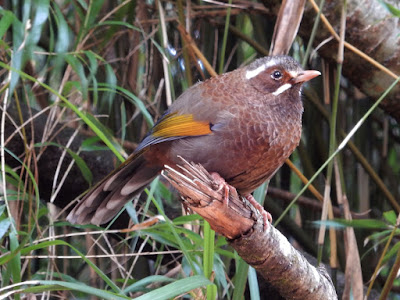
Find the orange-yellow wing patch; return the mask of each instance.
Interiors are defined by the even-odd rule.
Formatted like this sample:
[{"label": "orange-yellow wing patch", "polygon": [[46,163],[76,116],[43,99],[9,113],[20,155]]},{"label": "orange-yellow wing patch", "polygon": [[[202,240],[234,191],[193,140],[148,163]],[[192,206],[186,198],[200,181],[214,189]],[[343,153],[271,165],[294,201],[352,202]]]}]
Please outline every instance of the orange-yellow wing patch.
[{"label": "orange-yellow wing patch", "polygon": [[198,136],[212,134],[211,125],[209,122],[195,120],[191,114],[187,114],[179,115],[176,113],[171,113],[163,116],[155,125],[149,133],[141,143],[137,146],[136,152],[140,151],[150,145],[157,144],[162,142],[169,141],[191,136]]},{"label": "orange-yellow wing patch", "polygon": [[152,135],[156,137],[162,137],[166,138],[171,137],[194,136],[202,135],[206,135],[211,133],[210,124],[209,122],[201,121],[194,120],[193,115],[189,114],[181,115],[175,113],[166,115],[162,120],[153,127],[152,131]]}]

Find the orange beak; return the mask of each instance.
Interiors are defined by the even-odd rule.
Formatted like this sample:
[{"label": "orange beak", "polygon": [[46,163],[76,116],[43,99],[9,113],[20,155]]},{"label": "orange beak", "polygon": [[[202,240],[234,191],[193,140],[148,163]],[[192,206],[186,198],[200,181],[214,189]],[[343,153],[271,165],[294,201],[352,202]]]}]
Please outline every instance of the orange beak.
[{"label": "orange beak", "polygon": [[294,84],[307,82],[308,81],[322,74],[318,71],[314,70],[308,70],[300,73],[295,77],[292,79],[294,83]]}]

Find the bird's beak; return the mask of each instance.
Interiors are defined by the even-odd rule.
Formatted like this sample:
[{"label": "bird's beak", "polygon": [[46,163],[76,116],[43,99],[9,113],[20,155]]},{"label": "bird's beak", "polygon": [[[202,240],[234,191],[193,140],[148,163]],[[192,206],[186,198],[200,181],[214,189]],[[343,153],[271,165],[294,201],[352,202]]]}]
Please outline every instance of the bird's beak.
[{"label": "bird's beak", "polygon": [[318,71],[314,70],[306,70],[308,71],[303,71],[299,73],[292,79],[294,83],[294,84],[307,82],[308,81],[322,74]]}]

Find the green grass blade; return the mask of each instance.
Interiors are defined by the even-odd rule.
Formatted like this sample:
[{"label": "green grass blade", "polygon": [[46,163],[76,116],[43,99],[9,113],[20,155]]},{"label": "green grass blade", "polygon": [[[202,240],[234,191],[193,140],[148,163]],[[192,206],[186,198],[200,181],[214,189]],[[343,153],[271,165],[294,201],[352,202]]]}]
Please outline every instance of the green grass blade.
[{"label": "green grass blade", "polygon": [[[12,258],[7,266],[11,271],[12,277],[12,282],[15,283],[19,283],[21,280],[21,260],[20,253],[16,253],[18,254],[16,255]],[[10,250],[13,251],[19,248],[19,246],[18,237],[14,231],[11,231],[9,235],[10,243]],[[15,298],[16,300],[20,299],[19,295],[16,295]]]},{"label": "green grass blade", "polygon": [[10,11],[0,9],[0,13],[1,17],[0,22],[0,35],[2,38],[11,25],[15,17],[13,13]]},{"label": "green grass blade", "polygon": [[[215,231],[211,229],[210,224],[206,221],[204,221],[204,244],[203,261],[203,265],[204,273],[205,277],[210,279],[213,271],[214,253],[215,253],[214,249],[215,237]],[[213,284],[207,286],[207,299],[212,300],[210,299],[215,299],[216,295],[216,286]]]},{"label": "green grass blade", "polygon": [[257,276],[256,270],[252,267],[249,267],[248,275],[248,279],[250,295],[250,299],[253,300],[259,300],[261,299],[260,294]]},{"label": "green grass blade", "polygon": [[152,291],[144,295],[136,298],[138,300],[163,300],[170,299],[188,292],[194,289],[205,286],[212,283],[208,279],[201,275],[193,276],[175,281],[174,283],[169,284],[165,286]]},{"label": "green grass blade", "polygon": [[235,276],[233,280],[233,281],[235,288],[233,294],[233,300],[241,300],[244,298],[244,294],[246,286],[248,275],[249,266],[243,259],[238,256],[237,255],[236,262],[236,269]]},{"label": "green grass blade", "polygon": [[157,283],[162,283],[166,282],[170,283],[175,281],[173,279],[165,276],[157,275],[153,275],[142,279],[127,287],[123,290],[123,293],[126,294],[132,292],[137,292],[145,290],[147,285]]},{"label": "green grass blade", "polygon": [[106,136],[103,131],[98,128],[90,119],[88,115],[80,110],[80,109],[65,98],[56,91],[46,84],[37,80],[37,79],[27,74],[4,63],[0,61],[0,67],[4,68],[10,71],[18,73],[22,77],[38,84],[61,99],[66,106],[76,113],[76,115],[80,117],[99,137],[110,149],[122,163],[125,160],[122,155],[118,152],[112,142]]}]

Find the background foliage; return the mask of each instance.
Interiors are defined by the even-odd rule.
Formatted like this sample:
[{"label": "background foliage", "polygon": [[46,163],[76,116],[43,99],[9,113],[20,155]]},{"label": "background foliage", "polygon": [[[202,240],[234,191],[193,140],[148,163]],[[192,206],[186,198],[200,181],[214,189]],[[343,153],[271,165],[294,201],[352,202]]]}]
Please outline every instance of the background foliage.
[{"label": "background foliage", "polygon": [[[23,295],[66,298],[94,296],[107,299],[124,299],[141,295],[145,299],[166,299],[187,293],[192,297],[240,298],[244,295],[256,299],[267,293],[264,281],[258,284],[256,272],[241,262],[222,237],[202,233],[203,221],[196,215],[182,216],[176,194],[160,179],[154,181],[135,207],[127,204],[124,221],[118,220],[106,231],[90,226],[73,226],[64,221],[63,208],[128,156],[154,122],[177,96],[194,83],[210,77],[204,66],[205,60],[195,56],[178,31],[178,22],[183,23],[207,61],[220,73],[245,65],[267,51],[271,42],[275,19],[265,19],[266,7],[256,2],[224,3],[169,1],[16,1],[6,1],[0,9],[0,59],[2,131],[2,195],[0,202],[0,300],[9,297],[17,299]],[[316,256],[319,248],[323,261],[330,263],[334,270],[345,271],[346,262],[345,247],[358,248],[364,283],[379,269],[374,287],[378,292],[398,289],[398,282],[390,283],[391,273],[396,271],[399,253],[397,206],[387,198],[400,199],[399,124],[377,108],[357,131],[347,147],[336,156],[332,178],[332,210],[341,221],[321,221],[322,204],[317,200],[329,184],[325,170],[312,182],[318,193],[305,192],[279,224],[280,229],[301,248]],[[340,70],[335,61],[320,59],[316,51],[310,59],[306,49],[310,41],[297,37],[290,53],[307,68],[323,70],[323,77],[304,88],[304,126],[301,144],[290,159],[308,179],[312,177],[350,130],[363,118],[376,99],[370,99],[353,86],[350,78],[335,79]],[[276,220],[304,184],[286,164],[270,183],[265,205]],[[123,228],[160,214],[165,220],[127,233],[112,228]],[[357,244],[350,244],[343,228],[354,227]],[[323,241],[317,239],[322,224],[334,229]],[[340,208],[348,202],[354,221],[345,218]],[[384,188],[365,170],[365,163],[375,171]],[[21,140],[19,148],[11,142],[16,136]],[[337,130],[331,136],[332,120],[336,121]],[[396,18],[396,8],[385,4]],[[262,189],[257,195],[260,200],[265,199]],[[206,289],[196,289],[210,284],[209,279],[214,283]],[[333,272],[334,279],[343,275]]]}]

